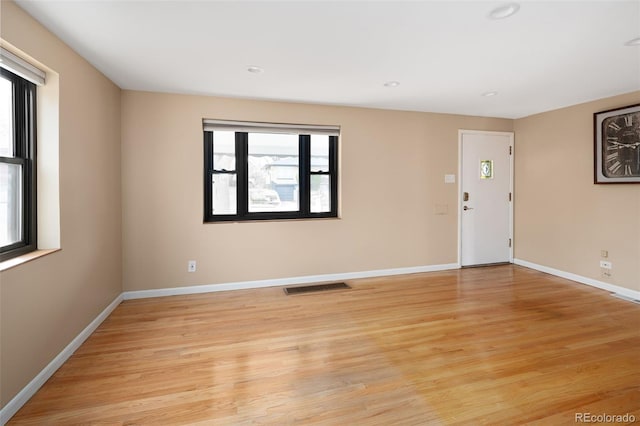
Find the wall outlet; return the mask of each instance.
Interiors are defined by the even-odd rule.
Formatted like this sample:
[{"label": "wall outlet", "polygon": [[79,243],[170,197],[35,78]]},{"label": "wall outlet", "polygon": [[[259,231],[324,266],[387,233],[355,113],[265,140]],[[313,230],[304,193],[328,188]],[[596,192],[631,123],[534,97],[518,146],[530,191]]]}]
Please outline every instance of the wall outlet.
[{"label": "wall outlet", "polygon": [[600,267],[606,269],[612,269],[612,263],[608,261],[600,261]]},{"label": "wall outlet", "polygon": [[188,272],[196,272],[196,262],[195,260],[192,260],[188,261]]}]

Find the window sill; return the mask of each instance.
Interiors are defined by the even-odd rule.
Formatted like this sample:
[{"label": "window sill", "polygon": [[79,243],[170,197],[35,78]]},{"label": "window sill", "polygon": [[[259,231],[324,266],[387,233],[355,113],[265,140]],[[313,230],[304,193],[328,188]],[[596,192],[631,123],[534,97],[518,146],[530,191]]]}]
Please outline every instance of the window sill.
[{"label": "window sill", "polygon": [[214,224],[223,224],[256,223],[286,222],[294,222],[317,221],[337,220],[341,220],[343,218],[339,216],[328,216],[326,217],[314,217],[280,218],[258,218],[240,219],[234,218],[232,219],[203,221],[203,225]]},{"label": "window sill", "polygon": [[31,261],[47,255],[62,250],[60,249],[45,249],[43,250],[36,250],[16,257],[2,262],[0,262],[0,272],[10,269]]}]

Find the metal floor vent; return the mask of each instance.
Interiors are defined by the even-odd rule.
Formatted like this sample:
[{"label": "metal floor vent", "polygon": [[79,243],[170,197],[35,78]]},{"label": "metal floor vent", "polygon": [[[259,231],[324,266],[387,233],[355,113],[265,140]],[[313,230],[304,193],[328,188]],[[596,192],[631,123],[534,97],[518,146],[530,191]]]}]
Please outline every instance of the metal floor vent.
[{"label": "metal floor vent", "polygon": [[290,295],[326,291],[344,289],[351,289],[350,286],[343,282],[338,283],[322,284],[294,287],[290,287],[284,288],[285,294]]}]

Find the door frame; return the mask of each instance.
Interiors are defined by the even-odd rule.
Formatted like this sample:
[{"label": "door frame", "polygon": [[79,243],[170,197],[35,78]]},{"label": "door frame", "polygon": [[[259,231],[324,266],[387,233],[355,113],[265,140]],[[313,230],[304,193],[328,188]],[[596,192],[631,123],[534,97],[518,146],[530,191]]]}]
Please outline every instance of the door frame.
[{"label": "door frame", "polygon": [[514,136],[514,132],[494,131],[482,131],[478,130],[458,129],[458,193],[457,202],[458,224],[458,243],[457,247],[458,251],[457,260],[458,268],[462,267],[462,175],[462,145],[463,135],[476,134],[486,135],[509,136],[509,143],[511,148],[510,163],[509,190],[512,196],[509,206],[509,237],[511,240],[511,246],[509,249],[509,262],[513,264],[514,258],[514,249],[515,245],[514,232],[514,206],[515,202],[514,183],[514,161],[515,155]]}]

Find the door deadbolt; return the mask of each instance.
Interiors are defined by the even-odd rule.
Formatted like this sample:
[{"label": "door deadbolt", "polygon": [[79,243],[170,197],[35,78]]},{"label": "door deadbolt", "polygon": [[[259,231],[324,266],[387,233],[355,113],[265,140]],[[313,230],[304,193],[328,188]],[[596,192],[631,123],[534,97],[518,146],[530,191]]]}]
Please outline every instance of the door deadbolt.
[{"label": "door deadbolt", "polygon": [[468,192],[464,192],[463,195],[463,201],[468,201],[469,199],[469,194]]}]

